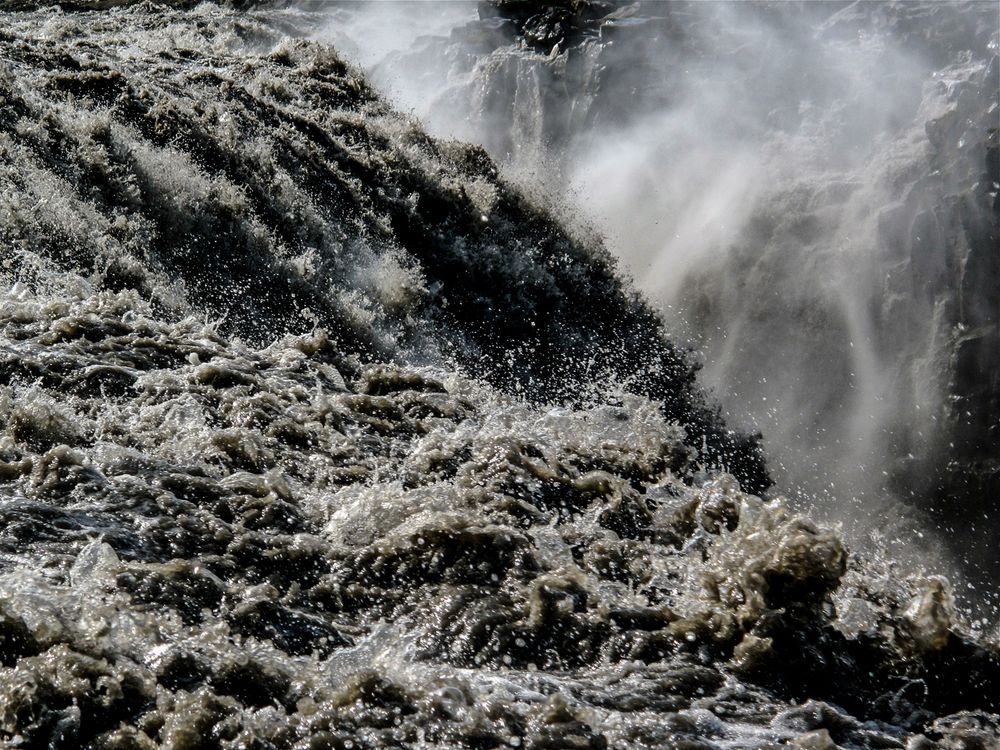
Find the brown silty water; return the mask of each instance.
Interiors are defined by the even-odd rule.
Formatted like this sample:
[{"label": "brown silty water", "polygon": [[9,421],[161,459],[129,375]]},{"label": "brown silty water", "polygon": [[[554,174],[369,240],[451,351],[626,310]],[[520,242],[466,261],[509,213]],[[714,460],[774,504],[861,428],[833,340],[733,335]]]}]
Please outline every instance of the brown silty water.
[{"label": "brown silty water", "polygon": [[296,9],[236,11],[210,5],[172,10],[143,4],[98,12],[6,11],[0,37],[0,251],[4,289],[0,312],[0,732],[4,746],[31,748],[609,748],[991,748],[1000,738],[998,636],[962,614],[945,577],[908,574],[873,550],[852,550],[835,529],[817,525],[777,496],[759,497],[769,486],[757,439],[729,430],[699,391],[690,358],[667,341],[661,319],[616,273],[604,247],[572,232],[505,178],[482,149],[429,138],[412,119],[397,115],[329,45],[305,39],[312,17]]}]

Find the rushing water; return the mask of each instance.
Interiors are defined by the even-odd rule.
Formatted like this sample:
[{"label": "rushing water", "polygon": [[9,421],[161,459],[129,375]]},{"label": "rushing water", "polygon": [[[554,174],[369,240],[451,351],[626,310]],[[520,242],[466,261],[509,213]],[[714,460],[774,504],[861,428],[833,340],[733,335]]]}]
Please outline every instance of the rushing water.
[{"label": "rushing water", "polygon": [[141,4],[95,12],[10,11],[0,14],[0,576],[0,744],[24,748],[764,748],[994,748],[999,740],[1000,650],[987,622],[964,616],[945,577],[905,575],[873,550],[857,551],[777,498],[758,497],[769,485],[756,438],[729,430],[695,387],[693,365],[666,338],[658,315],[623,281],[600,242],[564,228],[547,209],[507,182],[482,148],[431,139],[414,120],[396,114],[317,34],[315,14],[292,9],[236,11],[211,5],[175,10]]},{"label": "rushing water", "polygon": [[[448,34],[375,3],[359,16],[382,22],[381,49],[394,37],[397,50],[369,64],[375,80],[405,106],[414,108],[433,131],[480,143],[510,172],[589,215],[638,284],[663,309],[673,335],[689,339],[704,355],[703,383],[718,395],[732,423],[760,428],[777,485],[863,538],[872,526],[892,518],[893,536],[905,533],[926,556],[912,529],[941,528],[940,543],[953,541],[958,563],[986,582],[1000,562],[994,543],[1000,415],[1000,307],[997,303],[1000,168],[997,161],[1000,13],[995,2],[853,3],[825,0],[803,3],[649,2],[538,6],[514,2],[466,8]],[[328,33],[334,40],[356,28],[339,20]]]}]

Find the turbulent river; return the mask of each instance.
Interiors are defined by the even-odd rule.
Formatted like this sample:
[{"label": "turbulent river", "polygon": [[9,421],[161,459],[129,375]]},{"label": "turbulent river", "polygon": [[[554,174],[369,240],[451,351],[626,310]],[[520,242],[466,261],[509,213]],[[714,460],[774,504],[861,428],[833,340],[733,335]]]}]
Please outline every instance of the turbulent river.
[{"label": "turbulent river", "polygon": [[429,136],[417,118],[400,113],[338,50],[329,24],[350,26],[356,7],[79,2],[62,9],[0,1],[0,747],[192,750],[196,749],[569,748],[996,750],[1000,743],[1000,649],[994,616],[957,604],[949,570],[917,570],[808,518],[772,486],[759,436],[730,427],[701,387],[692,355],[671,343],[662,314],[621,275],[604,243],[498,166],[483,146]]}]

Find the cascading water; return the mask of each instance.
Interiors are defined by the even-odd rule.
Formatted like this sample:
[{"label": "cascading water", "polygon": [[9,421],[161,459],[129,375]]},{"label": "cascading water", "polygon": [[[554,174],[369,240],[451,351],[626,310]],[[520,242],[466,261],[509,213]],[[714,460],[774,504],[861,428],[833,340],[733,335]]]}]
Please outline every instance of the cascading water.
[{"label": "cascading water", "polygon": [[995,352],[1000,341],[1000,309],[984,278],[997,279],[997,63],[998,13],[994,3],[548,3],[497,2],[446,37],[408,42],[374,69],[375,79],[397,91],[435,131],[481,143],[525,182],[570,195],[559,202],[584,208],[639,284],[663,309],[670,329],[703,353],[702,382],[722,400],[730,421],[762,431],[778,486],[831,518],[848,521],[860,537],[890,517],[895,536],[916,542],[918,558],[935,553],[918,539],[929,528],[940,527],[939,541],[955,540],[959,564],[983,583],[998,564],[994,542],[999,410]]},{"label": "cascading water", "polygon": [[[0,1],[0,376],[0,746],[103,750],[475,748],[914,750],[993,749],[1000,741],[1000,646],[995,624],[962,607],[945,577],[911,574],[875,549],[855,548],[778,497],[760,498],[770,483],[757,438],[729,428],[696,384],[694,366],[667,338],[660,314],[620,276],[605,246],[526,187],[516,187],[481,147],[432,138],[414,118],[399,114],[335,48],[365,54],[384,73],[396,41],[389,19],[430,34],[457,23],[443,54],[458,77],[475,56],[516,31],[544,46],[552,34],[569,45],[565,25],[518,26],[490,13],[534,6],[514,1],[485,6],[482,25],[466,25],[472,6],[417,4],[381,20],[356,3],[313,6],[72,1],[63,9]],[[514,94],[512,154],[591,121],[612,91],[597,48],[576,69],[549,47],[543,55],[502,50],[518,86],[504,90],[500,67],[474,100],[498,116]],[[877,194],[893,170],[857,159],[850,176],[764,187],[756,194],[836,208],[802,226],[801,208],[763,224],[755,201],[728,241],[751,247],[754,234],[773,236],[772,250],[870,220],[860,196]],[[836,331],[862,344],[849,364],[870,403],[893,394],[864,301],[872,291],[833,275],[816,285],[837,315],[802,331]],[[569,121],[547,116],[555,78],[540,59],[602,86],[579,97],[563,89]],[[576,5],[591,21],[618,12],[607,37],[643,24],[608,2]],[[718,223],[697,196],[677,192],[700,217],[685,233],[692,240]],[[697,296],[739,277],[711,270],[677,291]],[[916,208],[906,202],[876,223],[890,237]],[[549,152],[545,184],[559,184],[568,163]],[[696,13],[669,22],[677,39],[700,25]],[[971,280],[962,314],[984,320]],[[967,124],[938,122],[942,143]],[[747,339],[761,334],[747,315],[738,322]],[[860,242],[839,249],[872,260]],[[702,309],[704,320],[742,307]],[[722,362],[739,361],[738,340]]]}]

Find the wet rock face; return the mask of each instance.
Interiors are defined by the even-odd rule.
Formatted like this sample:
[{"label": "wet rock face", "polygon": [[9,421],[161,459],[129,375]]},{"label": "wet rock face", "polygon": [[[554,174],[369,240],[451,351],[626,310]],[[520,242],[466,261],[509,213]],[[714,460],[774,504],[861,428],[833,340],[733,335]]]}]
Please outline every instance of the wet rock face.
[{"label": "wet rock face", "polygon": [[[0,306],[0,345],[37,369],[26,379],[7,361],[0,396],[0,555],[0,737],[14,746],[119,748],[440,746],[609,747],[829,746],[949,748],[956,742],[995,741],[995,716],[1000,686],[1000,651],[971,634],[955,613],[946,581],[904,582],[876,576],[870,561],[852,561],[840,538],[783,507],[743,493],[732,477],[697,478],[684,434],[648,399],[631,395],[621,406],[541,409],[445,371],[360,364],[321,334],[286,337],[257,350],[192,320],[164,321],[132,292],[44,298],[21,287]],[[864,626],[837,613],[867,612]]]},{"label": "wet rock face", "polygon": [[207,5],[187,13],[133,6],[99,14],[42,12],[10,17],[2,38],[0,167],[3,257],[8,278],[37,286],[52,284],[59,273],[83,274],[99,289],[133,289],[173,315],[204,311],[222,319],[222,329],[261,345],[284,333],[325,326],[344,348],[370,360],[398,357],[427,362],[449,360],[503,388],[543,400],[587,401],[622,386],[655,397],[696,441],[705,436],[704,460],[733,472],[748,489],[761,490],[769,484],[756,438],[730,431],[696,390],[692,363],[665,338],[658,316],[614,275],[614,264],[600,244],[576,241],[550,216],[502,180],[482,149],[428,138],[414,123],[391,112],[361,78],[326,46],[282,36],[298,17],[281,11],[234,13]]},{"label": "wet rock face", "polygon": [[[948,93],[952,105],[942,116],[927,123],[927,133],[934,149],[932,165],[953,181],[943,205],[933,203],[934,178],[917,187],[908,198],[905,211],[921,206],[913,222],[913,233],[926,230],[949,247],[944,277],[930,282],[938,305],[945,306],[953,325],[948,391],[952,404],[946,412],[948,426],[941,438],[951,438],[956,447],[944,451],[948,461],[934,490],[944,516],[965,509],[991,516],[1000,478],[995,458],[1000,454],[1000,382],[996,377],[1000,347],[1000,307],[993,289],[1000,276],[1000,260],[996,251],[1000,230],[1000,199],[996,190],[1000,181],[1000,163],[996,105],[987,106],[988,95],[1000,88],[1000,60],[995,56],[987,67],[979,68],[972,63],[952,69],[960,77]],[[912,256],[915,262],[924,246],[921,240],[911,240]]]},{"label": "wet rock face", "polygon": [[481,19],[500,18],[512,21],[518,37],[532,47],[547,54],[557,45],[564,48],[569,44],[573,44],[598,30],[607,17],[619,9],[619,4],[609,0],[566,0],[562,2],[545,3],[529,2],[525,0],[498,0],[494,2],[480,2],[478,10]]}]

